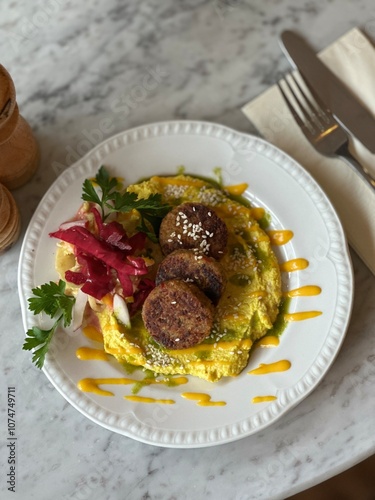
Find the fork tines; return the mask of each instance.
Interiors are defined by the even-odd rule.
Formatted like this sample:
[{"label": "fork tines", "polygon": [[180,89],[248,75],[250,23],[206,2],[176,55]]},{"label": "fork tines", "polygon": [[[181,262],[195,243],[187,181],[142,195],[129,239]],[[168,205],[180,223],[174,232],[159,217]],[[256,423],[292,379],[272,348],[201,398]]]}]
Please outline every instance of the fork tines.
[{"label": "fork tines", "polygon": [[334,119],[329,116],[325,113],[323,108],[324,104],[319,99],[316,95],[313,96],[304,81],[302,75],[295,73],[287,73],[282,80],[276,83],[288,107],[294,118],[300,127],[307,127],[311,134],[317,133],[317,128],[321,133],[330,124],[334,124]]},{"label": "fork tines", "polygon": [[278,87],[286,104],[300,129],[311,145],[320,153],[328,157],[337,156],[343,159],[369,184],[372,189],[375,189],[375,180],[364,166],[360,164],[350,152],[349,143],[349,136],[346,131],[335,118],[328,107],[324,104],[311,86],[302,78],[304,77],[296,72],[287,74],[278,84]]}]

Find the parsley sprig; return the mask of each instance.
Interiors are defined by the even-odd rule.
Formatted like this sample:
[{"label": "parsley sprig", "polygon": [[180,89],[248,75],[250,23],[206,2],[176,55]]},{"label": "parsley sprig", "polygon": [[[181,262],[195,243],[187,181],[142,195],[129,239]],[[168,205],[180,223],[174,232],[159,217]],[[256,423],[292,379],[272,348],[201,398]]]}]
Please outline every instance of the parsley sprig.
[{"label": "parsley sprig", "polygon": [[[161,194],[152,194],[147,198],[138,198],[138,194],[131,192],[121,192],[117,190],[119,184],[117,178],[111,178],[105,167],[101,166],[94,180],[87,179],[84,181],[82,199],[99,205],[103,221],[107,218],[110,213],[115,212],[127,213],[134,209],[139,212],[141,219],[139,230],[146,233],[151,240],[156,242],[161,219],[170,211],[171,207],[167,204],[163,204]],[[95,187],[95,183],[100,189],[99,195]],[[150,224],[152,231],[148,228]]]},{"label": "parsley sprig", "polygon": [[65,294],[66,283],[62,279],[57,283],[51,281],[39,287],[31,289],[34,296],[28,299],[29,304],[29,308],[35,315],[43,312],[52,318],[58,316],[52,327],[47,330],[43,330],[36,326],[34,326],[27,331],[25,341],[23,347],[24,350],[31,350],[36,349],[33,354],[32,360],[38,368],[42,368],[51,340],[56,329],[60,322],[63,321],[64,327],[69,326],[72,320],[72,314],[75,298]]},{"label": "parsley sprig", "polygon": [[[113,200],[114,191],[118,186],[118,181],[116,178],[110,177],[108,171],[102,166],[101,166],[93,181],[90,179],[86,179],[83,184],[83,191],[82,198],[83,200],[95,203],[99,205],[102,213],[102,219],[105,220],[109,214],[111,209],[113,208],[110,202]],[[100,187],[101,191],[100,196],[96,190],[94,184]]]}]

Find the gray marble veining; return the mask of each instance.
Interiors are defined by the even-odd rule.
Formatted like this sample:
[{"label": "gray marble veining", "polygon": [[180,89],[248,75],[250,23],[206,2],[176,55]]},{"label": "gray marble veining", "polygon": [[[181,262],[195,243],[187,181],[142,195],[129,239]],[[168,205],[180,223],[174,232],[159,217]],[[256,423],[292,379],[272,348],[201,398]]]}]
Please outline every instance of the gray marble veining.
[{"label": "gray marble veining", "polygon": [[[123,2],[119,0],[97,0],[87,3],[64,0],[42,0],[38,2],[2,0],[0,21],[1,62],[10,72],[15,82],[20,109],[33,128],[40,145],[42,158],[38,172],[28,184],[13,193],[21,210],[23,231],[43,194],[60,173],[103,139],[126,128],[154,121],[185,118],[215,121],[248,132],[254,131],[239,111],[242,105],[272,84],[287,65],[278,46],[277,37],[284,28],[293,28],[303,32],[317,49],[321,49],[354,26],[361,26],[369,36],[375,38],[375,14],[372,0],[301,1],[287,0],[211,0]],[[0,300],[2,315],[1,340],[2,388],[12,385],[17,387],[17,425],[18,433],[17,492],[8,498],[69,499],[175,499],[232,498],[239,500],[284,498],[339,472],[373,453],[375,449],[375,334],[375,279],[353,253],[356,291],[353,315],[345,341],[335,362],[322,382],[310,396],[269,428],[248,438],[218,447],[194,450],[164,449],[146,445],[112,433],[86,419],[64,400],[42,373],[31,364],[29,353],[21,350],[24,336],[17,292],[17,263],[22,240],[0,258]],[[1,475],[2,498],[7,498],[6,477]],[[0,406],[5,436],[5,407],[3,399]],[[2,458],[5,454],[6,441],[1,440]]]}]

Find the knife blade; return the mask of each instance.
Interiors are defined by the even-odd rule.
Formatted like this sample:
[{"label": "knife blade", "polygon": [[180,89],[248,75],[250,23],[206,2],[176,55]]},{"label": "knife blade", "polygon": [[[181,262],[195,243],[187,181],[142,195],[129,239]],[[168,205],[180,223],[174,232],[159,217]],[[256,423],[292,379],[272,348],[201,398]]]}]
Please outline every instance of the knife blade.
[{"label": "knife blade", "polygon": [[306,42],[303,38],[293,31],[287,30],[281,34],[280,46],[292,66],[299,70],[307,83],[311,86],[321,99],[330,109],[341,124],[361,142],[367,148],[373,153],[375,153],[375,118],[356,98],[341,81],[319,58],[315,52]]}]

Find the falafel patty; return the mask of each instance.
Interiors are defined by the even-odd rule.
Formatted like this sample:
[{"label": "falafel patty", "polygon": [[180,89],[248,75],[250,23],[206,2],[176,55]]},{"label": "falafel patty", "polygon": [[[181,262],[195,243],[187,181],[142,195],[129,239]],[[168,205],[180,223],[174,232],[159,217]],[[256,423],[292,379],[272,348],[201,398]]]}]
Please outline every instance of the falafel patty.
[{"label": "falafel patty", "polygon": [[228,231],[226,225],[222,219],[216,215],[213,209],[199,203],[185,203],[177,206],[164,217],[161,223],[159,237],[161,248],[165,255],[179,249],[194,249],[198,254],[202,254],[219,259],[223,256],[227,244],[228,236]]},{"label": "falafel patty", "polygon": [[209,335],[213,324],[214,308],[211,302],[197,286],[177,279],[173,279],[162,283],[151,291],[143,305],[142,312],[142,318],[146,328],[152,337],[159,343],[169,349],[185,349],[200,343]]},{"label": "falafel patty", "polygon": [[221,265],[214,258],[203,255],[197,256],[192,250],[180,249],[173,252],[166,256],[159,266],[156,276],[156,286],[165,281],[173,279],[180,279],[186,282],[193,283],[200,288],[209,299],[215,304],[217,304],[222,294],[225,283],[225,277]]}]

